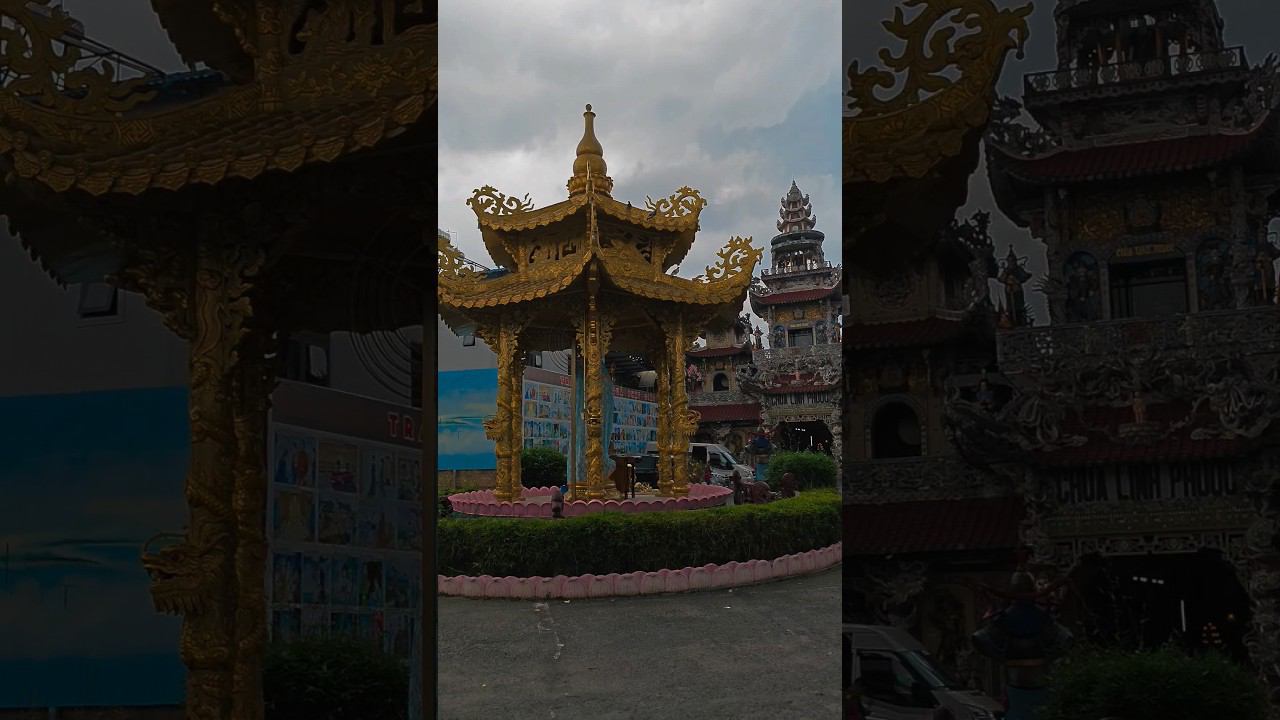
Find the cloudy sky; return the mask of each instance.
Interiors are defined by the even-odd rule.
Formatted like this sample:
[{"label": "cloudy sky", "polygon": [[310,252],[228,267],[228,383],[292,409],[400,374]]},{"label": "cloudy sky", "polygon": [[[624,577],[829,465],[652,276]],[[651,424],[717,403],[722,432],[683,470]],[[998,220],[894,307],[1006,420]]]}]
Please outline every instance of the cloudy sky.
[{"label": "cloudy sky", "polygon": [[[1225,39],[1228,46],[1243,45],[1250,64],[1260,64],[1270,54],[1280,51],[1280,39],[1274,31],[1279,14],[1274,4],[1247,0],[1218,0],[1218,6],[1225,23]],[[880,65],[877,55],[879,48],[887,45],[897,52],[901,47],[880,24],[883,20],[892,18],[895,0],[859,0],[845,4],[843,14],[843,50],[845,67],[856,58],[864,68],[870,64]],[[1056,3],[1051,0],[1034,2],[1035,9],[1029,21],[1030,38],[1021,61],[1012,52],[1008,55],[998,90],[1002,95],[1021,100],[1022,79],[1025,74],[1053,69],[1056,65],[1056,36],[1053,19],[1053,9]],[[965,218],[982,208],[992,212],[992,234],[1001,258],[1011,243],[1020,255],[1029,258],[1028,268],[1038,276],[1046,272],[1044,246],[1003,217],[992,198],[984,161],[970,179],[968,204],[958,213]],[[1032,292],[1032,306],[1039,323],[1047,322],[1047,307],[1041,294]],[[1009,8],[1025,5],[1026,1],[996,0],[997,6]]]},{"label": "cloudy sky", "polygon": [[801,3],[674,1],[611,4],[570,0],[506,3],[441,0],[440,9],[439,221],[469,258],[492,267],[466,200],[474,189],[488,184],[509,195],[529,195],[538,208],[564,200],[575,148],[583,130],[582,107],[589,102],[597,114],[595,125],[617,198],[642,207],[645,197],[662,198],[685,184],[699,189],[710,204],[703,210],[700,236],[679,274],[688,278],[700,274],[731,235],[753,236],[755,245],[766,248],[775,231],[779,202],[794,179],[811,198],[830,261],[840,261],[840,127],[841,89],[839,4],[833,0],[807,0]]}]

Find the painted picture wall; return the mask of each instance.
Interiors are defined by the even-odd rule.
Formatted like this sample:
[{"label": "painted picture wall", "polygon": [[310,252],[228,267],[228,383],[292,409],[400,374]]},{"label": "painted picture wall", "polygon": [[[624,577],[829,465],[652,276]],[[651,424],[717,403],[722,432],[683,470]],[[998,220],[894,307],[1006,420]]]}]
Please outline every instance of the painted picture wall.
[{"label": "painted picture wall", "polygon": [[187,517],[183,488],[189,459],[187,389],[181,387],[0,398],[0,492],[6,500],[0,504],[0,708],[181,704],[184,696],[185,670],[178,656],[180,619],[155,613],[149,590],[149,578],[139,561],[145,542],[159,533],[181,532]]},{"label": "painted picture wall", "polygon": [[270,573],[271,635],[281,640],[330,634],[366,640],[407,659],[411,653],[415,618],[422,587],[421,566],[422,531],[420,454],[400,447],[334,435],[278,423],[271,424]]},{"label": "painted picture wall", "polygon": [[[496,468],[495,444],[484,435],[483,420],[496,412],[497,394],[497,370],[485,369],[440,372],[438,379],[438,470],[488,470]],[[568,376],[542,373],[547,382],[524,378],[521,404],[525,447],[551,447],[567,455],[570,447],[571,393]],[[625,388],[615,388],[613,427],[609,441],[611,455],[641,455],[648,443],[657,439],[657,405],[641,393]]]}]

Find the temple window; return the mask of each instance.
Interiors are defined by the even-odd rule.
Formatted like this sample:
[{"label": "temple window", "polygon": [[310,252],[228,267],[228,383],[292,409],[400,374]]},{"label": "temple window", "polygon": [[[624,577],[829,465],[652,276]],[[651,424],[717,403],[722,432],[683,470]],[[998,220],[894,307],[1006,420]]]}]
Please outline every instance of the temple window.
[{"label": "temple window", "polygon": [[713,390],[717,392],[726,391],[730,390],[728,376],[724,373],[716,373],[713,378]]},{"label": "temple window", "polygon": [[1113,263],[1110,268],[1111,314],[1113,319],[1138,317],[1145,318],[1165,316],[1188,312],[1186,265],[1183,257],[1142,262]]},{"label": "temple window", "polygon": [[889,459],[921,456],[923,451],[920,424],[917,414],[909,405],[901,402],[892,402],[884,405],[876,412],[872,425],[872,459]]},{"label": "temple window", "polygon": [[789,338],[788,343],[788,347],[808,347],[814,345],[814,334],[811,328],[790,330],[788,334]]}]

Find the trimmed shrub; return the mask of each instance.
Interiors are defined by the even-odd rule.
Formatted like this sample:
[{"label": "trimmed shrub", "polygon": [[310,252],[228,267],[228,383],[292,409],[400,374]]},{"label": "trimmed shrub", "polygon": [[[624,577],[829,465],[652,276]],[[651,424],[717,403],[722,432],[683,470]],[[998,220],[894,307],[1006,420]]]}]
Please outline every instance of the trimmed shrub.
[{"label": "trimmed shrub", "polygon": [[1125,720],[1162,720],[1210,718],[1231,718],[1235,720],[1264,720],[1268,707],[1262,689],[1248,671],[1216,652],[1192,657],[1175,648],[1140,653],[1086,648],[1059,662],[1054,669],[1050,701],[1038,717],[1042,720],[1077,720],[1083,718],[1121,718]]},{"label": "trimmed shrub", "polygon": [[796,479],[798,488],[802,490],[814,488],[835,488],[837,484],[837,473],[835,459],[822,453],[810,452],[794,452],[784,451],[774,453],[769,459],[765,481],[774,489],[782,488],[782,475],[787,472],[793,473]]},{"label": "trimmed shrub", "polygon": [[273,645],[268,649],[263,672],[265,716],[269,720],[403,720],[408,716],[409,669],[404,661],[385,654],[372,643],[336,638],[317,638]]},{"label": "trimmed shrub", "polygon": [[444,519],[439,522],[437,537],[440,573],[445,575],[542,576],[620,573],[679,568],[777,557],[832,545],[841,540],[841,502],[835,490],[814,490],[793,498],[770,503],[685,511],[634,513],[599,513],[559,520],[495,518]]},{"label": "trimmed shrub", "polygon": [[521,455],[521,483],[524,488],[560,486],[566,482],[567,460],[566,456],[551,448],[523,448]]}]

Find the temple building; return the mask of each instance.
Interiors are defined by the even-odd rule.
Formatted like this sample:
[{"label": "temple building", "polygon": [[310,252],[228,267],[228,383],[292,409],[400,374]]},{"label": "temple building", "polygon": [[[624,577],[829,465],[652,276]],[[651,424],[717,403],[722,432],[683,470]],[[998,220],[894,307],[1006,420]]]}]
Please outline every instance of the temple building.
[{"label": "temple building", "polygon": [[[1009,393],[995,366],[995,334],[1010,307],[1026,309],[1018,288],[996,291],[996,281],[1025,275],[1022,258],[1000,264],[987,231],[989,216],[979,213],[966,223],[953,220],[965,201],[969,176],[977,167],[1006,56],[1025,43],[1030,5],[1001,9],[986,0],[958,6],[926,2],[928,31],[889,22],[884,26],[903,46],[901,57],[945,60],[948,71],[909,72],[850,63],[849,113],[844,120],[845,278],[848,307],[843,335],[845,359],[843,385],[850,395],[844,421],[844,623],[890,624],[910,631],[956,679],[999,698],[1003,679],[999,667],[974,653],[968,637],[998,603],[984,587],[1002,586],[1018,560],[1022,511],[1013,482],[975,463],[952,437],[947,400],[958,394],[999,402]],[[930,40],[946,28],[968,35],[966,52],[931,49]],[[845,689],[854,683],[852,638],[845,636]],[[882,91],[885,74],[899,75],[902,87],[890,96]],[[879,697],[863,688],[866,697],[895,703],[895,697]]]},{"label": "temple building", "polygon": [[[1000,210],[1044,244],[1049,270],[1038,286],[1048,298],[1048,325],[1010,314],[997,334],[998,367],[984,395],[973,387],[957,388],[947,416],[965,453],[1014,485],[1026,503],[1021,537],[1042,577],[1071,576],[1058,601],[1063,617],[1080,635],[1129,647],[1154,647],[1171,639],[1195,649],[1211,624],[1232,654],[1249,658],[1272,689],[1280,688],[1280,621],[1275,482],[1280,440],[1274,420],[1280,413],[1280,311],[1276,306],[1275,259],[1280,253],[1267,238],[1280,186],[1280,118],[1274,62],[1250,67],[1242,47],[1225,47],[1222,21],[1213,0],[1159,0],[1119,3],[1096,0],[1061,0],[1056,7],[1058,68],[1025,77],[1023,104],[1040,128],[1020,125],[1018,104],[1002,100],[987,143],[988,170]],[[1007,295],[1020,294],[1026,273],[1006,273]]]},{"label": "temple building", "polygon": [[824,233],[815,229],[817,220],[809,199],[794,182],[782,200],[777,223],[778,234],[771,239],[771,267],[754,280],[749,296],[753,312],[767,323],[767,339],[759,336],[752,363],[738,367],[737,384],[761,402],[760,424],[772,437],[775,448],[785,450],[812,449],[841,457],[840,405],[841,401],[841,269],[825,260],[823,249]]},{"label": "temple building", "polygon": [[845,325],[848,440],[845,493],[845,550],[852,558],[846,601],[848,620],[901,627],[920,637],[942,664],[964,680],[990,689],[997,680],[994,666],[970,652],[968,638],[975,630],[987,605],[973,585],[1003,583],[1019,547],[1020,500],[1006,481],[971,465],[949,438],[945,409],[948,396],[962,390],[995,401],[998,383],[994,371],[997,304],[1005,317],[1009,300],[991,300],[991,284],[1000,274],[985,212],[965,223],[954,222],[931,243],[922,245],[911,262],[890,272],[870,265],[849,268],[851,314]]},{"label": "temple building", "polygon": [[691,409],[700,413],[699,427],[693,441],[719,443],[727,448],[738,458],[761,429],[761,406],[758,398],[747,394],[739,385],[737,371],[752,362],[759,338],[754,336],[750,316],[742,315],[733,325],[718,332],[708,332],[701,347],[688,351],[686,375],[690,390],[689,399]]}]

